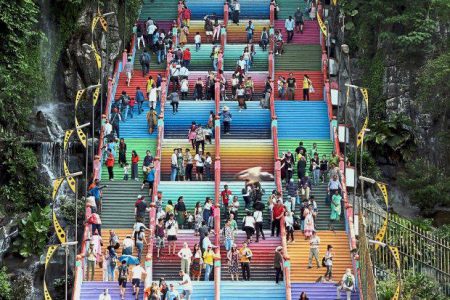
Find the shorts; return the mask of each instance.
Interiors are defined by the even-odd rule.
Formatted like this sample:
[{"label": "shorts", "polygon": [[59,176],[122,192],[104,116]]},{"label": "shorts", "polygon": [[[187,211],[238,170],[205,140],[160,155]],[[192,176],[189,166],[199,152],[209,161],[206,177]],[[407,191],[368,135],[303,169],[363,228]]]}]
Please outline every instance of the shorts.
[{"label": "shorts", "polygon": [[304,21],[296,21],[295,24],[297,26],[305,24],[302,22]]},{"label": "shorts", "polygon": [[154,182],[152,181],[147,181],[148,183],[149,189],[153,189]]},{"label": "shorts", "polygon": [[211,31],[207,31],[204,33],[208,36],[212,36],[213,34],[213,32]]},{"label": "shorts", "polygon": [[125,279],[121,279],[119,278],[118,282],[120,287],[126,288],[127,282],[127,280]]},{"label": "shorts", "polygon": [[178,237],[169,235],[167,238],[168,241],[175,241],[178,239],[176,238]]},{"label": "shorts", "polygon": [[160,249],[160,248],[164,248],[164,238],[162,237],[156,237],[156,247]]},{"label": "shorts", "polygon": [[132,77],[132,76],[131,72],[127,72],[126,74],[128,79],[130,80]]},{"label": "shorts", "polygon": [[132,281],[132,285],[138,287],[140,286],[140,279],[138,278],[133,278]]},{"label": "shorts", "polygon": [[205,167],[199,166],[196,167],[196,172],[200,174],[204,173],[203,172],[203,168]]}]

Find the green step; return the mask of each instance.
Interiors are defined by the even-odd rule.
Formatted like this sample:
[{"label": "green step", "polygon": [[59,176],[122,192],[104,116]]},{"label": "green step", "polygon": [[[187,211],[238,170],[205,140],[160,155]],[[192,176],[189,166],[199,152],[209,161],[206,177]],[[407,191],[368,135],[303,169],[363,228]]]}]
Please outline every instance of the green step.
[{"label": "green step", "polygon": [[[302,12],[304,12],[306,7],[306,1],[302,1],[284,0],[278,0],[277,3],[280,9],[278,13],[278,19],[285,19],[289,17],[290,16],[294,17],[294,15],[298,7],[300,8]],[[304,13],[305,20],[310,18],[305,14]]]},{"label": "green step", "polygon": [[284,54],[275,56],[275,70],[286,71],[297,71],[301,70],[316,71],[321,71],[321,45],[296,45],[284,44]]},{"label": "green step", "polygon": [[148,0],[144,0],[140,13],[139,20],[147,20],[148,17],[150,17],[154,20],[158,21],[167,20],[173,20],[177,18],[178,12],[178,0],[154,0],[152,1]]},{"label": "green step", "polygon": [[[242,54],[244,49],[248,45],[244,44],[229,44],[225,46],[224,59],[224,65],[225,71],[235,71],[237,64],[237,62]],[[268,51],[262,51],[262,48],[256,45],[255,49],[256,53],[253,58],[253,63],[249,71],[268,71]]]},{"label": "green step", "polygon": [[210,197],[214,202],[214,192],[215,194],[214,182],[210,181],[199,182],[179,181],[174,182],[168,181],[161,181],[158,190],[162,192],[163,198],[163,206],[165,207],[168,201],[171,200],[175,206],[177,202],[178,197],[183,196],[183,200],[186,206],[187,210],[193,214],[196,202],[200,202],[203,208],[206,197]]},{"label": "green step", "polygon": [[[157,62],[157,56],[151,52],[150,53],[151,57],[150,66],[150,70],[153,71],[162,71],[166,69],[166,61],[165,58],[161,64],[159,64]],[[142,68],[140,62],[140,58],[143,51],[143,48],[139,49],[136,49],[136,53],[134,63],[134,69],[137,70],[142,70]]]},{"label": "green step", "polygon": [[103,189],[103,207],[101,215],[102,227],[107,228],[132,228],[135,221],[134,212],[134,205],[138,195],[146,196],[147,203],[150,203],[150,197],[148,197],[148,189],[140,190],[140,188],[142,183],[134,181],[114,181],[106,183],[109,186]]},{"label": "green step", "polygon": [[[327,183],[316,185],[318,186],[313,186],[310,195],[314,195],[318,208],[318,215],[316,219],[316,228],[319,230],[328,230],[329,218],[331,213],[331,209],[330,205],[325,205],[325,198],[327,194]],[[340,222],[334,224],[334,230],[345,230],[345,224],[342,217]],[[286,203],[289,197],[285,188],[284,187],[283,198]],[[300,205],[296,204],[296,215],[300,215]]]},{"label": "green step", "polygon": [[[317,147],[319,152],[319,157],[321,160],[323,155],[326,155],[328,160],[330,159],[331,153],[334,149],[333,144],[330,140],[302,140],[284,139],[278,141],[279,149],[279,154],[281,158],[283,152],[291,151],[295,157],[295,150],[299,145],[299,143],[301,140],[308,153],[312,147],[313,143],[317,143]],[[295,165],[294,172],[294,179],[297,179],[297,170]],[[307,162],[307,173],[309,173],[309,156]]]},{"label": "green step", "polygon": [[[147,150],[151,151],[153,156],[155,156],[156,146],[156,139],[140,138],[126,138],[125,142],[127,145],[127,161],[130,165],[129,176],[131,181],[131,154],[132,150],[136,151],[140,158],[138,165],[138,171],[139,179],[141,182],[143,178],[142,169],[142,163]],[[114,169],[114,179],[116,180],[123,181],[123,168],[121,168],[118,162],[119,156],[118,147],[117,145],[116,153],[116,157]],[[108,171],[106,165],[102,165],[102,180],[106,182],[108,179]]]}]

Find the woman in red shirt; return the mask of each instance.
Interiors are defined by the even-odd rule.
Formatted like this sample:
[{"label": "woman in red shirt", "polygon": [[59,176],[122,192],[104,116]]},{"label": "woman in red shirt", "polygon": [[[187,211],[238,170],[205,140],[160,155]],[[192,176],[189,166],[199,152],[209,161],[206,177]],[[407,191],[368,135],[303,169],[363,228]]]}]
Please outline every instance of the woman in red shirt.
[{"label": "woman in red shirt", "polygon": [[190,63],[191,57],[191,53],[189,48],[186,48],[183,52],[183,64],[187,69]]},{"label": "woman in red shirt", "polygon": [[110,149],[108,149],[108,153],[107,151],[108,156],[106,160],[106,164],[108,171],[109,176],[109,180],[112,181],[114,180],[114,175],[113,168],[115,163],[115,159],[113,154],[112,153]]},{"label": "woman in red shirt", "polygon": [[190,25],[191,14],[191,10],[185,5],[183,10],[182,12],[182,16],[184,24],[184,25],[189,27]]},{"label": "woman in red shirt", "polygon": [[132,180],[138,181],[138,167],[139,157],[134,149],[132,152],[131,160],[132,164],[131,175]]}]

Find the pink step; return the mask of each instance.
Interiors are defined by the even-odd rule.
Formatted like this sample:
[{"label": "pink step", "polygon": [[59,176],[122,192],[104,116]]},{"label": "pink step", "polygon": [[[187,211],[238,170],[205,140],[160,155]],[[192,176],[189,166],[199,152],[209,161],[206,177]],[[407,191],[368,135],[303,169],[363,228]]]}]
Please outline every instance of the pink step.
[{"label": "pink step", "polygon": [[[313,45],[320,44],[320,30],[317,21],[305,20],[303,30],[303,34],[295,32],[294,33],[293,39],[291,43],[298,44],[309,45]],[[282,31],[283,40],[287,42],[287,33],[284,25],[286,20],[275,20],[275,30],[281,29]]]}]

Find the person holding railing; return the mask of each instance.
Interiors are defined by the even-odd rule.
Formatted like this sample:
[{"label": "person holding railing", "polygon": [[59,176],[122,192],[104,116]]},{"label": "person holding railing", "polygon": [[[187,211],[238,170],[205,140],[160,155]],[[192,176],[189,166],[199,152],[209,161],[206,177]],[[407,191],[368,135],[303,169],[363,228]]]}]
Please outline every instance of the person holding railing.
[{"label": "person holding railing", "polygon": [[275,228],[276,230],[276,236],[278,237],[280,233],[280,221],[284,214],[285,209],[283,203],[282,204],[281,194],[280,192],[276,192],[276,202],[273,207],[272,212],[271,237],[272,236],[273,237],[275,233]]}]

